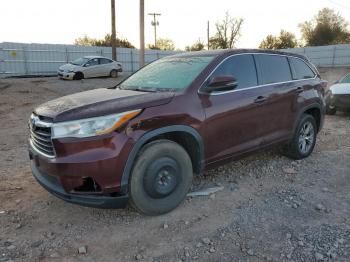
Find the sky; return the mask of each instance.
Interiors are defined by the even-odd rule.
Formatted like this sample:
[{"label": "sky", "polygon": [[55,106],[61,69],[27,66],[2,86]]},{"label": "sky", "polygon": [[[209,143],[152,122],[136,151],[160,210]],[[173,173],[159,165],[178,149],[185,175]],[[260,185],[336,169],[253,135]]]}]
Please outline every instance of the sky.
[{"label": "sky", "polygon": [[[321,9],[325,7],[333,8],[350,22],[350,0],[292,0],[288,1],[280,0],[245,0],[241,1],[229,0],[145,0],[145,44],[154,42],[153,28],[151,24],[152,17],[146,14],[152,12],[161,13],[157,33],[158,37],[172,39],[175,43],[176,47],[182,49],[200,39],[205,43],[206,37],[207,22],[209,19],[211,35],[215,34],[215,22],[224,18],[226,10],[233,17],[244,18],[241,37],[235,46],[242,48],[256,48],[263,39],[269,34],[278,34],[281,28],[294,33],[300,38],[298,24],[304,21],[309,20]],[[110,9],[110,0],[0,0],[0,42],[48,43],[63,44],[73,44],[75,39],[85,34],[94,38],[103,38],[105,34],[111,32]],[[139,47],[139,0],[116,0],[116,15],[117,37],[126,38],[135,46]]]}]

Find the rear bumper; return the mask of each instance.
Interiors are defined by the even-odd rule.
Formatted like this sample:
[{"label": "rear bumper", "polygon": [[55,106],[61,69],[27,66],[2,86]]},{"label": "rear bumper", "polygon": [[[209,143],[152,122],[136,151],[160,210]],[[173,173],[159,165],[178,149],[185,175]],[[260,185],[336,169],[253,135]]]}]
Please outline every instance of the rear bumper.
[{"label": "rear bumper", "polygon": [[34,177],[39,183],[42,186],[48,191],[57,197],[66,201],[70,203],[78,204],[84,206],[90,207],[105,208],[123,208],[127,205],[128,199],[128,195],[116,196],[117,197],[105,196],[83,195],[79,195],[66,193],[62,186],[60,184],[58,180],[53,176],[51,176],[40,171],[35,164],[32,159],[31,164],[32,173]]}]

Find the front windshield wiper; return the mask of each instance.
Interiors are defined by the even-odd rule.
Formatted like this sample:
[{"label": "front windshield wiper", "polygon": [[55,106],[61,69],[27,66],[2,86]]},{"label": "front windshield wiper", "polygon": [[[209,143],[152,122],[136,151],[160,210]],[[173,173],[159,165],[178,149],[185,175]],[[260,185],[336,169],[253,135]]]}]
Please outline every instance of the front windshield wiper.
[{"label": "front windshield wiper", "polygon": [[130,90],[134,91],[147,92],[156,92],[159,91],[155,88],[150,88],[134,87],[124,87],[124,88],[121,86],[118,87],[122,90]]}]

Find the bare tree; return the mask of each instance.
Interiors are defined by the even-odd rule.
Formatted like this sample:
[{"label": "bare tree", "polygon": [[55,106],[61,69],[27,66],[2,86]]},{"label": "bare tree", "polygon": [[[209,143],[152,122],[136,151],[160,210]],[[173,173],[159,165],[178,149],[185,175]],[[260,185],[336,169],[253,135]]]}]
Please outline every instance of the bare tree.
[{"label": "bare tree", "polygon": [[241,35],[240,33],[243,22],[242,18],[237,19],[230,16],[228,12],[226,12],[225,19],[220,22],[215,23],[216,28],[216,32],[215,36],[210,38],[209,43],[210,41],[210,48],[213,49],[221,49],[234,48],[235,44]]}]

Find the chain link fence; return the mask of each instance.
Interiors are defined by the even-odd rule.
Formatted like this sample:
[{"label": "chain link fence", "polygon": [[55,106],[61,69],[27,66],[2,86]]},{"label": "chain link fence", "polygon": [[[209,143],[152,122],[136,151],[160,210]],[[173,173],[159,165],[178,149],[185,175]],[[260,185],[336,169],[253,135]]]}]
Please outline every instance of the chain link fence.
[{"label": "chain link fence", "polygon": [[[99,55],[111,58],[111,48],[107,47],[84,46],[45,44],[31,44],[4,42],[0,44],[0,77],[17,76],[55,75],[59,66],[67,63],[83,56],[90,55]],[[350,67],[350,45],[330,45],[332,46],[308,47],[304,48],[284,49],[284,51],[306,55],[317,67]],[[124,73],[129,74],[139,69],[139,50],[126,48],[117,48],[117,60],[123,64]],[[145,55],[145,62],[148,63],[165,56],[178,53],[174,51],[146,50]]]},{"label": "chain link fence", "polygon": [[[15,76],[20,76],[53,75],[57,73],[58,67],[83,56],[92,55],[98,55],[110,58],[112,58],[111,48],[107,47],[84,46],[45,44],[30,44],[5,42],[0,44],[0,77]],[[117,48],[117,60],[123,64],[123,69],[126,74],[129,74],[138,70],[139,68],[139,50],[127,48]],[[145,63],[149,63],[155,60],[169,55],[177,53],[173,51],[147,50],[145,52]]]}]

